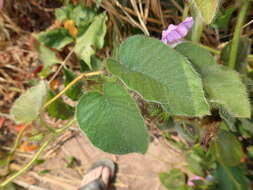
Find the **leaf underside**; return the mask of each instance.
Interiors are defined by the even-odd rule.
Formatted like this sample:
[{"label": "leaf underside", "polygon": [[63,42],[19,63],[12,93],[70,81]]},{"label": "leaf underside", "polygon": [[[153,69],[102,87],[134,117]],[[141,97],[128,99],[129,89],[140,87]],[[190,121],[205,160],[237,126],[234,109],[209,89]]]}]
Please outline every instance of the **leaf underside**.
[{"label": "leaf underside", "polygon": [[40,112],[41,108],[46,100],[47,96],[47,86],[45,82],[46,81],[41,81],[40,83],[35,86],[30,88],[15,101],[14,104],[11,109],[11,114],[16,122],[19,123],[28,123],[36,119],[38,116]]}]

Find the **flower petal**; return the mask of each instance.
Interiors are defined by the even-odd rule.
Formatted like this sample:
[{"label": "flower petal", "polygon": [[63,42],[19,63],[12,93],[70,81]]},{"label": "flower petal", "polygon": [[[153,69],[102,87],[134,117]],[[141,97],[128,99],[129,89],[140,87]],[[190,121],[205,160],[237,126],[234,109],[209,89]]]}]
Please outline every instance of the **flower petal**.
[{"label": "flower petal", "polygon": [[170,24],[167,29],[162,32],[162,36],[161,41],[168,45],[170,45],[174,47],[179,43],[183,41],[181,40],[187,35],[189,31],[192,27],[194,22],[192,17],[187,17],[183,22],[177,25]]}]

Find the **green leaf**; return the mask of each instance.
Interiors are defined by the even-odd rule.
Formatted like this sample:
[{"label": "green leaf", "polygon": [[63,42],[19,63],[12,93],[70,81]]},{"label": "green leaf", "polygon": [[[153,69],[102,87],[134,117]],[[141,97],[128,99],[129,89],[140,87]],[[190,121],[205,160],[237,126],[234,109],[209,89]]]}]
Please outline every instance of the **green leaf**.
[{"label": "green leaf", "polygon": [[[102,59],[101,61],[96,55],[92,55],[94,56],[91,56],[91,66],[93,71],[101,70],[103,65],[102,63]],[[80,71],[83,72],[91,71],[87,64],[85,64],[85,62],[81,60],[80,61]]]},{"label": "green leaf", "polygon": [[232,117],[222,106],[218,106],[219,108],[219,114],[220,116],[229,128],[231,131],[235,132],[236,130],[235,124],[236,120],[236,118]]},{"label": "green leaf", "polygon": [[187,59],[168,46],[158,40],[151,38],[137,35],[129,38],[120,46],[119,55],[119,65],[116,61],[108,60],[108,67],[109,71],[120,78],[126,83],[128,87],[136,91],[147,101],[162,103],[166,111],[174,115],[197,116],[201,116],[209,114],[209,106],[204,96],[201,80],[198,75],[191,66]]},{"label": "green leaf", "polygon": [[[66,95],[70,98],[75,101],[79,99],[81,97],[82,93],[82,88],[84,83],[81,81],[78,82],[69,89],[66,91]],[[64,68],[64,83],[65,87],[72,81],[76,78],[76,74],[69,69],[65,67]]]},{"label": "green leaf", "polygon": [[57,29],[50,30],[43,32],[39,33],[37,36],[38,41],[44,45],[51,48],[60,49],[64,47],[73,41],[73,39],[70,35],[68,31],[69,30],[67,30],[63,28],[59,28]]},{"label": "green leaf", "polygon": [[57,8],[55,11],[55,15],[59,23],[61,23],[65,20],[67,20],[68,16],[67,8],[63,7],[64,8]]},{"label": "green leaf", "polygon": [[250,117],[250,105],[247,94],[246,89],[239,76],[238,73],[223,66],[215,64],[214,58],[204,49],[190,42],[184,42],[186,43],[179,44],[176,48],[176,50],[188,58],[199,73],[202,79],[204,84],[204,88],[210,103],[218,104],[224,107],[225,110],[230,114],[235,117],[246,117],[246,118]]},{"label": "green leaf", "polygon": [[[237,52],[237,57],[235,69],[239,72],[243,74],[246,74],[247,72],[247,58],[250,52],[251,48],[252,40],[248,38],[244,37],[245,38],[241,38],[239,42],[240,51]],[[221,54],[221,60],[223,61],[224,65],[227,65],[229,60],[231,44],[231,42],[230,42],[222,49]]]},{"label": "green leaf", "polygon": [[251,118],[251,120],[247,119],[240,119],[241,124],[240,127],[241,127],[247,131],[253,136],[253,123]]},{"label": "green leaf", "polygon": [[49,67],[54,64],[59,63],[61,62],[57,59],[56,54],[55,52],[46,47],[42,45],[40,45],[38,51],[39,49],[39,58],[43,63],[44,67]]},{"label": "green leaf", "polygon": [[198,12],[201,16],[204,21],[208,24],[210,24],[212,22],[216,15],[219,7],[219,5],[221,2],[221,0],[193,0],[196,8],[197,8]]},{"label": "green leaf", "polygon": [[56,9],[55,11],[55,15],[58,21],[61,23],[66,20],[70,18],[70,17],[73,13],[74,5],[70,3],[64,3],[65,5],[64,7]]},{"label": "green leaf", "polygon": [[249,182],[245,174],[246,173],[242,168],[238,167],[227,167],[223,165],[219,165],[216,171],[215,176],[215,177],[218,182],[219,186],[219,190],[249,190]]},{"label": "green leaf", "polygon": [[247,148],[247,149],[249,157],[253,158],[253,146],[252,145],[248,147]]},{"label": "green leaf", "polygon": [[17,190],[17,188],[15,184],[14,183],[10,183],[6,185],[2,190]]},{"label": "green leaf", "polygon": [[212,145],[212,149],[217,160],[222,164],[226,166],[233,167],[239,165],[241,160],[243,156],[243,152],[242,147],[240,142],[233,134],[228,132],[224,130],[219,130],[217,137],[217,138]]},{"label": "green leaf", "polygon": [[47,86],[45,82],[44,81],[40,81],[40,83],[35,86],[30,88],[15,101],[14,104],[11,109],[11,114],[16,122],[19,123],[28,123],[36,119],[38,116],[43,105],[46,100],[47,94]]},{"label": "green leaf", "polygon": [[[73,116],[74,114],[74,108],[71,106],[65,103],[62,98],[58,98],[57,100],[52,103],[47,107],[47,111],[49,116],[64,120],[66,120]],[[49,91],[48,94],[48,100],[52,99],[55,95],[53,91]]]},{"label": "green leaf", "polygon": [[82,96],[77,106],[76,113],[76,118],[79,125],[82,131],[84,131],[94,145],[99,148],[106,152],[117,154],[125,154],[135,152],[146,153],[148,146],[148,133],[142,117],[138,108],[136,104],[126,90],[121,86],[115,83],[106,82],[104,85],[104,90],[103,94],[96,92],[90,92]]},{"label": "green leaf", "polygon": [[202,147],[198,144],[196,144],[191,150],[187,152],[185,157],[187,161],[188,167],[190,171],[199,176],[205,176],[205,172],[207,163],[206,164],[207,160],[205,160],[205,152]]},{"label": "green leaf", "polygon": [[229,27],[229,24],[231,20],[231,18],[234,12],[237,8],[235,7],[231,7],[224,9],[225,8],[221,8],[220,11],[217,16],[217,20],[216,18],[214,25],[220,30],[223,30],[228,31]]},{"label": "green leaf", "polygon": [[72,19],[78,27],[81,23],[88,23],[92,21],[92,20],[96,15],[94,11],[93,10],[86,7],[81,6],[83,5],[79,5],[75,7],[70,15],[70,19]]},{"label": "green leaf", "polygon": [[106,23],[107,17],[105,13],[104,13],[95,17],[94,20],[87,30],[83,35],[78,37],[76,43],[75,48],[74,50],[78,57],[81,59],[91,68],[91,56],[95,54],[97,50],[102,48],[104,44],[104,39],[106,32]]},{"label": "green leaf", "polygon": [[38,49],[39,53],[39,58],[42,63],[43,63],[43,67],[44,66],[42,71],[40,72],[44,74],[42,75],[45,77],[51,72],[50,67],[55,64],[59,63],[61,62],[57,59],[56,54],[56,53],[43,45],[40,45]]},{"label": "green leaf", "polygon": [[160,176],[160,182],[169,190],[185,190],[187,189],[186,184],[186,177],[184,173],[179,169],[174,168],[174,169],[171,170],[170,173],[160,173],[159,178]]},{"label": "green leaf", "polygon": [[40,171],[37,173],[41,176],[48,174],[52,171],[48,169],[44,169]]}]

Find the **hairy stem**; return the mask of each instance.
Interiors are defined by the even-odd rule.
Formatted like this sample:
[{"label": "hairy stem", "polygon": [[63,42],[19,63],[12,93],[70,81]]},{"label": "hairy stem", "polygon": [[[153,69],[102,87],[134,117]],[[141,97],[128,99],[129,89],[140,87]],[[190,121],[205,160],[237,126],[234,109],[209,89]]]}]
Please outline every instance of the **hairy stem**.
[{"label": "hairy stem", "polygon": [[49,138],[44,142],[40,148],[33,157],[24,167],[14,174],[8,178],[0,184],[0,188],[2,188],[19,176],[25,172],[30,168],[32,167],[35,161],[39,158],[41,154],[53,140],[57,137],[68,128],[72,125],[75,120],[73,119],[72,119],[64,126],[56,131],[57,132],[49,136]]},{"label": "hairy stem", "polygon": [[80,80],[85,77],[89,77],[99,75],[103,73],[103,71],[96,71],[98,72],[84,73],[82,74],[77,77],[72,81],[59,93],[47,102],[46,103],[43,107],[44,108],[48,107],[49,105],[59,98],[69,89]]},{"label": "hairy stem", "polygon": [[192,40],[194,43],[198,43],[200,40],[203,30],[203,23],[201,18],[200,15],[197,15],[194,26],[192,32]]},{"label": "hairy stem", "polygon": [[243,0],[243,4],[240,11],[237,22],[234,34],[234,37],[233,37],[230,51],[228,67],[232,69],[236,68],[235,67],[237,56],[239,44],[240,38],[242,31],[243,24],[246,16],[247,14],[247,9],[248,11],[250,1],[248,0]]}]

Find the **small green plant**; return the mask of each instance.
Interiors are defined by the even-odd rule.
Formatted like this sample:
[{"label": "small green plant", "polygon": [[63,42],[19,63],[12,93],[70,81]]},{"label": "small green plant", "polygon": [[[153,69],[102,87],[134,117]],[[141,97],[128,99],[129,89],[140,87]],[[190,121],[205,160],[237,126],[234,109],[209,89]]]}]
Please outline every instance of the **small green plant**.
[{"label": "small green plant", "polygon": [[[61,133],[75,122],[88,137],[93,145],[107,152],[115,154],[125,154],[133,152],[145,153],[148,149],[149,141],[148,129],[144,122],[140,109],[132,95],[137,92],[145,102],[158,105],[164,112],[162,120],[170,120],[170,126],[187,140],[179,145],[185,152],[190,171],[201,177],[194,181],[192,186],[187,185],[187,176],[177,168],[168,173],[161,173],[160,177],[162,184],[169,189],[239,189],[244,190],[249,189],[248,180],[244,172],[246,167],[242,160],[245,155],[241,143],[235,135],[252,135],[252,130],[246,125],[250,125],[251,107],[244,81],[252,81],[246,74],[249,40],[245,46],[247,53],[239,55],[238,46],[242,27],[241,23],[246,13],[249,2],[245,0],[241,11],[239,15],[237,28],[233,40],[222,52],[224,64],[220,65],[209,51],[198,43],[189,42],[183,42],[173,48],[154,38],[141,35],[133,35],[121,43],[116,55],[100,60],[95,53],[105,45],[107,13],[99,13],[94,10],[80,5],[74,6],[70,4],[55,11],[60,26],[38,34],[37,38],[40,43],[38,49],[40,57],[44,67],[40,74],[44,78],[52,75],[52,65],[61,64],[64,76],[64,89],[57,93],[50,86],[46,80],[41,80],[36,85],[29,89],[16,100],[11,110],[12,118],[18,123],[28,124],[35,121],[40,121],[41,125],[48,129],[50,136],[43,138],[43,143],[33,159],[21,170],[2,183],[1,187],[5,185],[31,167],[42,151]],[[192,34],[192,41],[197,42],[202,33],[203,22],[210,24],[214,19],[221,1],[194,0],[193,4],[196,14],[196,21]],[[68,120],[67,124],[61,128],[57,129],[50,127],[44,119],[45,114],[58,119]],[[78,74],[66,66],[66,62],[72,54],[76,55],[81,69]],[[57,58],[57,53],[68,46],[70,51],[63,62]],[[67,104],[62,95],[76,103],[72,105]],[[193,138],[188,130],[191,126],[195,134]],[[164,133],[168,140],[172,141],[168,133]],[[209,175],[214,180],[208,180]],[[54,74],[50,81],[54,79]],[[253,147],[248,147],[251,151]]]}]

